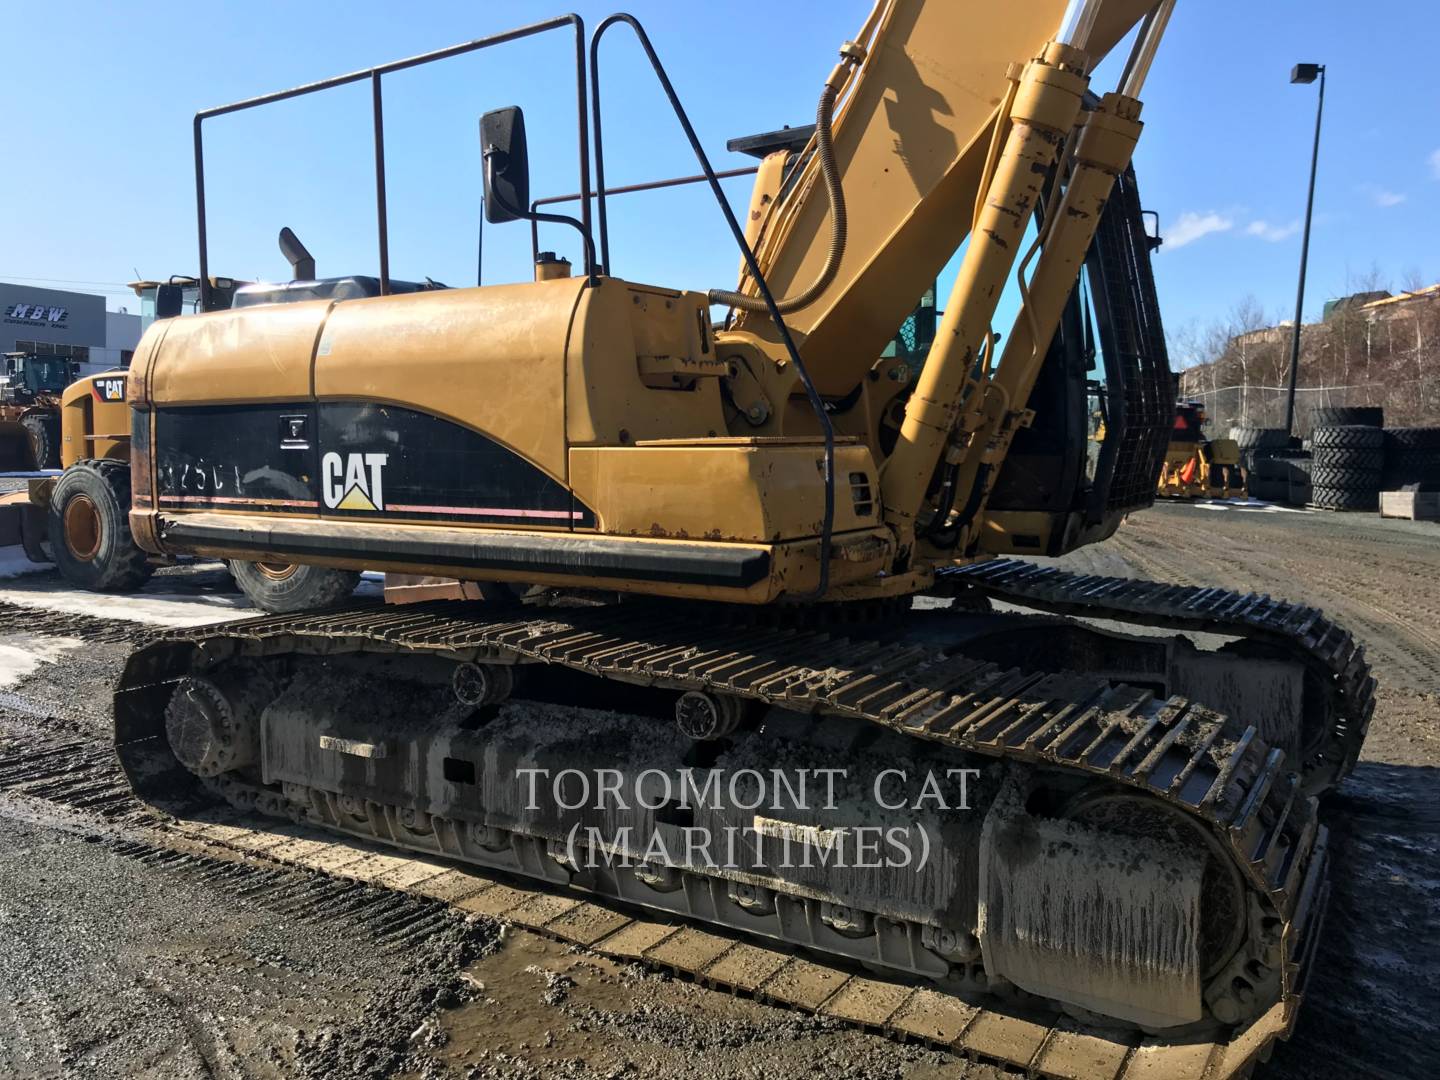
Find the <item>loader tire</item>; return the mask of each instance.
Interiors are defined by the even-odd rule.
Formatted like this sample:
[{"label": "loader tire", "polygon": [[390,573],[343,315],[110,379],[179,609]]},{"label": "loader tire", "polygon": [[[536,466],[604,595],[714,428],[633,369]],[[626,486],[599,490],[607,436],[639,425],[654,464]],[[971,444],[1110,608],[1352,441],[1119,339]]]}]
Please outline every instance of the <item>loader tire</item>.
[{"label": "loader tire", "polygon": [[55,562],[48,534],[48,517],[45,508],[32,505],[25,505],[20,508],[20,533],[22,549],[31,562],[46,564]]},{"label": "loader tire", "polygon": [[1311,419],[1312,429],[1324,426],[1364,426],[1378,428],[1383,427],[1383,407],[1363,406],[1361,407],[1318,407],[1312,410]]},{"label": "loader tire", "polygon": [[66,581],[90,591],[125,592],[137,590],[154,573],[147,554],[136,545],[129,527],[130,491],[130,470],[128,464],[111,460],[85,460],[72,465],[57,480],[48,508],[48,537],[55,561]]},{"label": "loader tire", "polygon": [[1387,452],[1398,453],[1417,451],[1440,450],[1440,427],[1417,427],[1415,428],[1397,428],[1387,429],[1384,433]]},{"label": "loader tire", "polygon": [[1287,501],[1289,492],[1289,486],[1287,481],[1270,478],[1255,478],[1247,485],[1247,494],[1254,499],[1275,503],[1283,503]]},{"label": "loader tire", "polygon": [[1387,480],[1395,481],[1394,487],[1412,483],[1440,483],[1440,450],[1404,450],[1386,456],[1384,472]]},{"label": "loader tire", "polygon": [[1289,436],[1285,429],[1267,428],[1236,427],[1231,429],[1230,437],[1237,443],[1242,450],[1269,449],[1282,449],[1288,446]]},{"label": "loader tire", "polygon": [[27,435],[30,457],[34,469],[52,469],[60,467],[58,417],[48,414],[24,416],[21,421]]},{"label": "loader tire", "polygon": [[1425,450],[1402,450],[1386,460],[1392,462],[1398,468],[1415,471],[1432,471],[1440,467],[1440,449],[1429,449]]},{"label": "loader tire", "polygon": [[268,561],[251,562],[233,559],[229,564],[231,573],[241,590],[255,607],[268,613],[283,614],[335,606],[348,598],[360,580],[359,572],[310,565]]},{"label": "loader tire", "polygon": [[1311,505],[1324,509],[1340,510],[1371,511],[1377,510],[1379,505],[1379,491],[1363,491],[1348,489],[1335,489],[1315,487],[1312,492]]},{"label": "loader tire", "polygon": [[1339,449],[1317,448],[1311,457],[1315,464],[1344,468],[1380,471],[1387,461],[1382,450],[1374,449]]},{"label": "loader tire", "polygon": [[1351,450],[1369,450],[1382,448],[1385,440],[1383,431],[1379,428],[1356,425],[1316,427],[1311,434],[1312,450],[1336,449]]},{"label": "loader tire", "polygon": [[1258,478],[1282,481],[1288,481],[1293,472],[1293,468],[1298,458],[1294,456],[1286,456],[1256,458],[1252,471],[1254,476]]},{"label": "loader tire", "polygon": [[1312,467],[1310,480],[1315,489],[1355,491],[1379,491],[1380,474],[1378,469],[1348,467],[1329,464],[1317,460]]}]

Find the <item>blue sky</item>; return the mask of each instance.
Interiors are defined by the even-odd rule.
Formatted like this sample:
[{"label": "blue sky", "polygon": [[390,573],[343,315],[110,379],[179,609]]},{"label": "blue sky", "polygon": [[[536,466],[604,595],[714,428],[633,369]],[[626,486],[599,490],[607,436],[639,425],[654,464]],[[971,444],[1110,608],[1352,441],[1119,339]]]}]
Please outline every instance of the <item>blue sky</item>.
[{"label": "blue sky", "polygon": [[[1144,95],[1147,130],[1136,159],[1144,202],[1159,213],[1167,243],[1155,260],[1162,306],[1171,336],[1218,318],[1249,294],[1275,319],[1290,317],[1317,87],[1288,84],[1296,60],[1324,62],[1329,72],[1306,318],[1372,273],[1396,288],[1409,276],[1440,281],[1440,130],[1432,78],[1416,59],[1440,53],[1440,23],[1431,0],[1391,0],[1373,20],[1341,0],[1181,0]],[[37,21],[30,5],[0,0],[0,26],[30,25],[34,49],[8,49],[0,100],[7,118],[0,192],[0,278],[89,283],[135,310],[125,280],[195,270],[190,118],[197,109],[348,71],[547,17],[563,10],[544,3],[230,3],[200,9],[53,3]],[[392,275],[473,284],[479,181],[477,116],[498,105],[524,105],[530,136],[534,195],[574,191],[577,184],[570,43],[558,33],[390,77],[385,81]],[[359,85],[210,123],[206,140],[212,271],[279,280],[289,275],[274,240],[281,225],[293,226],[317,257],[321,275],[376,271],[368,86]],[[629,8],[645,22],[718,169],[748,163],[724,151],[726,138],[808,120],[837,45],[858,27],[870,1],[680,3],[637,0]],[[699,289],[732,283],[737,257],[709,195],[694,189],[617,198],[611,204],[614,271],[632,279]],[[613,185],[695,171],[691,157],[638,49],[617,30],[604,50],[608,179]],[[486,279],[515,280],[527,276],[528,228],[511,224],[486,231]],[[573,236],[555,228],[541,239],[579,261]],[[581,2],[574,6],[592,27],[613,8]],[[727,188],[743,207],[749,182],[739,179]]]}]

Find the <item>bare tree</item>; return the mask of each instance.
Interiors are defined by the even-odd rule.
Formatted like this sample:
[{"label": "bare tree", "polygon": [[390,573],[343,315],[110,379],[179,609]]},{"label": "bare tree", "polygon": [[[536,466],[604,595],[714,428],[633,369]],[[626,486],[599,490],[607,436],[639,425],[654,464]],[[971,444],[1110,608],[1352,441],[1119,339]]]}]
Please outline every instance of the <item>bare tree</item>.
[{"label": "bare tree", "polygon": [[1401,279],[1401,289],[1406,292],[1415,292],[1427,287],[1427,282],[1420,268],[1415,265],[1410,265],[1403,271]]}]

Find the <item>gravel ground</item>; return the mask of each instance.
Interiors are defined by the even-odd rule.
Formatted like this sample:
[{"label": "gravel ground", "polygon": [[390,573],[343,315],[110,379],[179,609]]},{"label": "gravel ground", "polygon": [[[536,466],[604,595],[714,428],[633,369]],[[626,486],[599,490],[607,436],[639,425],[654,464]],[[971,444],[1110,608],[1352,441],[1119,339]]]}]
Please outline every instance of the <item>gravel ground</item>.
[{"label": "gravel ground", "polygon": [[[704,989],[483,922],[453,928],[399,954],[374,948],[364,927],[341,912],[321,918],[280,917],[262,904],[188,875],[126,860],[66,821],[37,820],[0,803],[0,984],[0,1075],[233,1077],[398,1075],[435,1080],[454,1077],[876,1077],[990,1080],[1007,1074]],[[1064,560],[1076,568],[1267,592],[1322,606],[1364,640],[1383,687],[1363,763],[1328,808],[1335,852],[1331,914],[1298,1035],[1258,1075],[1270,1080],[1336,1076],[1421,1077],[1440,1075],[1440,946],[1422,930],[1440,909],[1440,527],[1351,516],[1166,505],[1132,518],[1110,542]],[[84,644],[10,688],[65,715],[73,733],[99,735],[108,728],[107,690],[129,649],[124,644]],[[167,575],[166,592],[213,596],[227,588],[219,571],[194,568]],[[19,579],[31,593],[57,587],[47,574]]]},{"label": "gravel ground", "polygon": [[72,831],[64,821],[31,820],[0,803],[6,826],[0,833],[0,1049],[0,1074],[7,1076],[120,1077],[364,1077],[408,1070],[428,1060],[424,1040],[411,1037],[442,1009],[459,1004],[474,991],[458,974],[467,959],[495,945],[499,927],[487,922],[460,923],[399,954],[365,946],[371,930],[337,911],[320,918],[280,917],[261,899],[240,898],[189,873],[165,871],[121,856],[96,836]]}]

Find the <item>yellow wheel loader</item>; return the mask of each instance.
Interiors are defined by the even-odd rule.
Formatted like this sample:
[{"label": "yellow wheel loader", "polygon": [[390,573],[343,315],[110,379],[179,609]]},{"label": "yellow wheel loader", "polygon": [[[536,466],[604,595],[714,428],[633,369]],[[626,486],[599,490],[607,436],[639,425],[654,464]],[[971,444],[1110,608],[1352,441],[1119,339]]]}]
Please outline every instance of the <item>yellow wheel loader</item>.
[{"label": "yellow wheel loader", "polygon": [[78,367],[76,362],[67,358],[12,351],[3,355],[3,369],[0,373],[0,452],[12,469],[46,470],[59,467],[59,430],[57,410],[61,391],[75,378]]},{"label": "yellow wheel loader", "polygon": [[1202,433],[1206,417],[1202,406],[1195,402],[1181,402],[1176,407],[1174,425],[1158,482],[1157,494],[1163,497],[1188,499],[1244,497],[1246,490],[1240,464],[1239,445],[1232,438],[1210,439]]},{"label": "yellow wheel loader", "polygon": [[[36,562],[56,562],[72,582],[85,588],[107,588],[112,581],[138,583],[150,574],[133,568],[147,566],[149,557],[132,542],[129,531],[130,412],[125,403],[125,372],[118,370],[74,380],[59,394],[54,429],[61,475],[29,479],[26,489],[0,496],[0,511],[18,516],[18,532],[27,555]],[[62,485],[67,496],[52,505],[54,494]],[[76,566],[83,567],[77,578],[69,571]],[[58,516],[52,523],[52,508]]]},{"label": "yellow wheel loader", "polygon": [[[855,1008],[743,974],[743,938],[803,949],[823,965],[861,965],[894,978],[877,1023],[1039,1073],[1099,1077],[1240,1075],[1292,1027],[1323,924],[1328,846],[1317,804],[1355,765],[1375,687],[1358,645],[1318,612],[1265,597],[1068,573],[1021,556],[1057,556],[1109,537],[1126,514],[1152,504],[1174,421],[1173,391],[1130,154],[1141,131],[1139,95],[1173,5],[1151,0],[880,0],[822,85],[813,138],[763,161],[742,227],[641,24],[622,14],[587,32],[574,15],[198,113],[195,140],[219,116],[345,85],[369,84],[375,129],[379,275],[320,279],[299,259],[294,282],[237,288],[230,309],[154,323],[129,372],[131,533],[151,555],[225,557],[268,618],[168,633],[131,656],[114,696],[117,753],[138,795],[181,815],[216,802],[607,898],[655,917],[704,923],[720,946],[663,954],[686,974],[846,1016]],[[523,113],[513,106],[479,121],[487,219],[568,230],[576,273],[537,250],[537,280],[454,290],[389,274],[382,94],[388,74],[542,33],[574,44],[579,214],[541,213],[531,196]],[[713,191],[744,266],[738,287],[707,290],[630,281],[608,233],[600,60],[616,31],[635,36]],[[962,244],[961,267],[922,365],[882,355],[918,297]],[[361,569],[461,582],[452,599],[393,606],[344,600]],[[993,327],[1002,290],[1019,276],[1020,313],[1012,327]],[[1092,85],[1094,66],[1123,41],[1115,89]],[[197,167],[201,293],[207,292],[204,171]],[[1097,386],[1105,438],[1086,453]]]},{"label": "yellow wheel loader", "polygon": [[[126,371],[122,368],[74,380],[74,366],[66,361],[64,369],[51,369],[39,377],[60,381],[63,388],[54,395],[53,411],[44,415],[43,452],[34,451],[35,458],[60,467],[60,476],[30,479],[25,490],[0,496],[0,512],[18,515],[18,534],[27,556],[35,562],[54,562],[69,583],[92,591],[129,592],[147,582],[156,564],[167,560],[140,549],[130,534],[131,412],[126,402]],[[200,290],[195,279],[175,277],[168,282],[140,281],[130,283],[141,302],[142,326],[198,308]],[[231,279],[211,278],[207,311],[227,306],[235,284]],[[29,431],[33,423],[29,416],[24,421]]]}]

